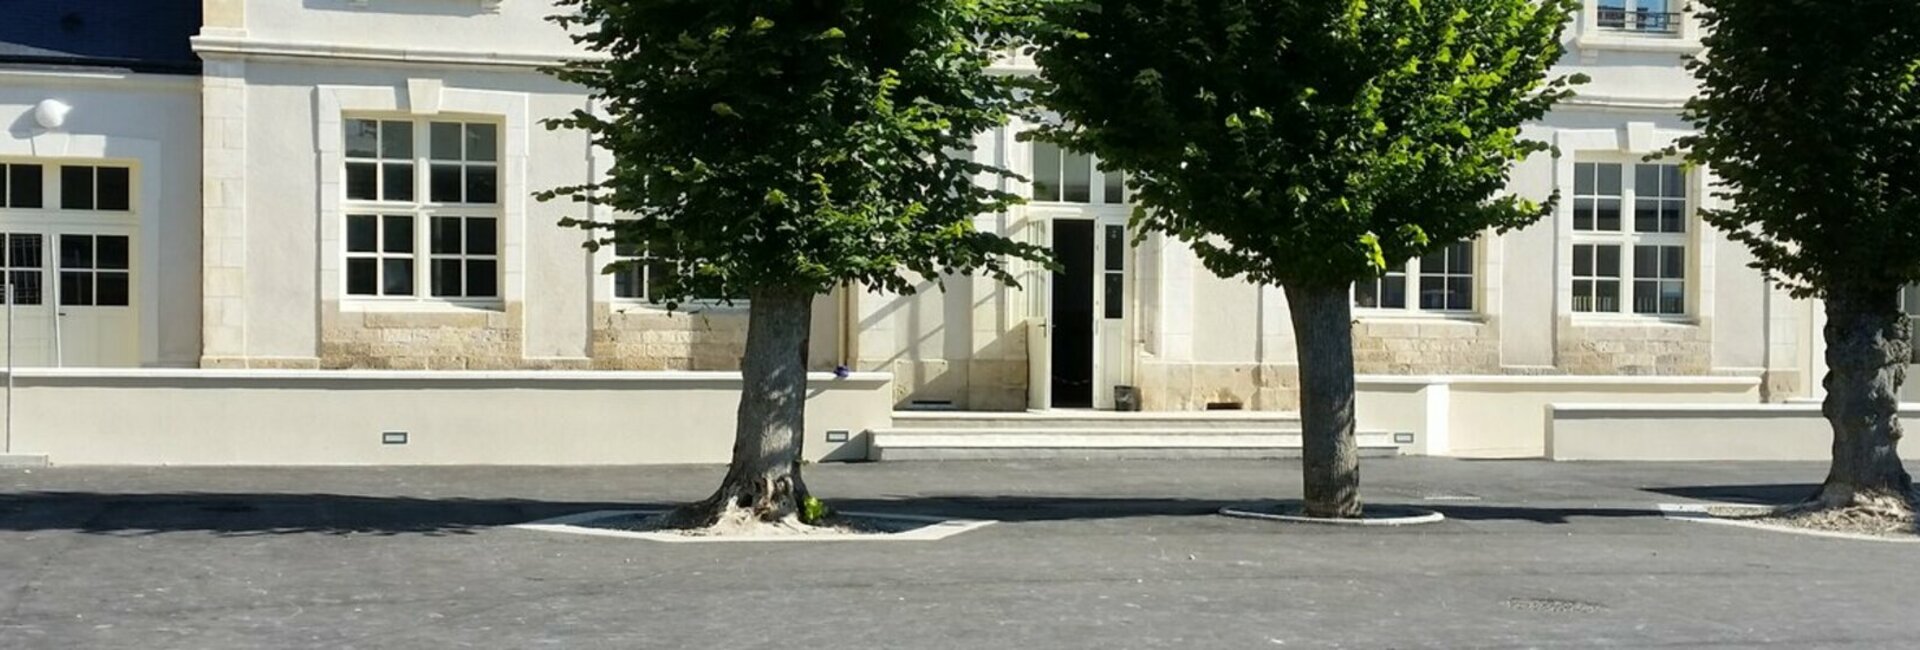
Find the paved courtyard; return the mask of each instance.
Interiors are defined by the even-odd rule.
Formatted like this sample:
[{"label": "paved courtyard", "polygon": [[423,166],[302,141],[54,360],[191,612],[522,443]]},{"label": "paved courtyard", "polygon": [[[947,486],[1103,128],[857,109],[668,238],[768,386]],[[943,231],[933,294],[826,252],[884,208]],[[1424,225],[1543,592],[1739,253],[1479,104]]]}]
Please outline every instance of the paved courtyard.
[{"label": "paved courtyard", "polygon": [[1398,530],[1304,527],[1219,517],[1212,512],[1231,502],[1298,495],[1297,463],[1276,461],[970,462],[810,466],[813,489],[842,508],[993,518],[1003,523],[938,542],[665,544],[501,528],[508,524],[588,510],[656,506],[705,495],[721,468],[0,469],[0,648],[781,648],[1750,647],[1913,647],[1920,642],[1920,546],[1836,540],[1664,520],[1651,508],[1661,502],[1782,498],[1803,493],[1824,471],[1818,464],[1550,464],[1541,461],[1366,460],[1366,495],[1372,502],[1420,503],[1446,512],[1447,523]]}]

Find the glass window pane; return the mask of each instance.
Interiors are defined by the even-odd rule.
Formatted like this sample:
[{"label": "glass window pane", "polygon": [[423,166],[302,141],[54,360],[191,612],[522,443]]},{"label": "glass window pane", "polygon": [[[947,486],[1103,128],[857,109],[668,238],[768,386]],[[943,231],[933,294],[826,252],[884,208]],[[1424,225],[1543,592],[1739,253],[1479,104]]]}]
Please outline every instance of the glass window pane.
[{"label": "glass window pane", "polygon": [[395,296],[410,296],[414,294],[414,274],[413,259],[397,258],[382,259],[382,295]]},{"label": "glass window pane", "polygon": [[[42,305],[42,273],[38,271],[12,271],[7,274],[8,280],[11,284],[12,297],[17,305]],[[0,304],[8,298],[4,293],[0,293]]]},{"label": "glass window pane", "polygon": [[93,237],[89,235],[61,235],[60,240],[61,249],[60,266],[64,269],[93,269]]},{"label": "glass window pane", "polygon": [[1593,215],[1594,209],[1594,200],[1582,198],[1574,200],[1574,230],[1589,231],[1593,229],[1594,219]]},{"label": "glass window pane", "polygon": [[413,157],[413,123],[404,121],[384,121],[379,124],[381,128],[380,145],[382,158],[391,159],[409,159]]},{"label": "glass window pane", "polygon": [[1617,199],[1599,199],[1596,204],[1596,214],[1595,227],[1596,231],[1615,232],[1621,231],[1621,201]]},{"label": "glass window pane", "polygon": [[1406,308],[1406,278],[1402,276],[1388,276],[1381,279],[1382,289],[1381,304],[1382,308],[1401,309]]},{"label": "glass window pane", "polygon": [[1354,292],[1356,306],[1363,308],[1378,308],[1380,296],[1380,280],[1376,279],[1364,280],[1356,282]]},{"label": "glass window pane", "polygon": [[1663,174],[1662,195],[1667,197],[1684,199],[1687,195],[1687,189],[1682,168],[1678,165],[1665,165],[1662,169]]},{"label": "glass window pane", "polygon": [[415,251],[415,235],[413,217],[409,216],[387,216],[382,219],[384,241],[382,249],[387,253],[411,254]]},{"label": "glass window pane", "polygon": [[497,149],[498,145],[496,124],[466,124],[466,132],[465,159],[471,161],[494,161],[498,159]]},{"label": "glass window pane", "polygon": [[7,266],[17,269],[34,269],[41,268],[44,263],[44,243],[41,234],[13,234],[7,236]]},{"label": "glass window pane", "polygon": [[1659,278],[1659,247],[1649,246],[1635,246],[1634,251],[1634,262],[1633,275],[1637,278]]},{"label": "glass window pane", "polygon": [[60,304],[67,305],[88,306],[93,304],[93,273],[87,272],[66,271],[60,274]]},{"label": "glass window pane", "polygon": [[430,189],[431,201],[445,203],[462,203],[461,196],[462,183],[461,176],[461,166],[456,164],[435,164],[431,166]]},{"label": "glass window pane", "polygon": [[1424,275],[1420,279],[1419,308],[1425,310],[1442,310],[1447,307],[1445,276]]},{"label": "glass window pane", "polygon": [[497,172],[495,168],[490,166],[470,166],[465,169],[465,201],[469,203],[484,204],[498,203],[496,179]]},{"label": "glass window pane", "polygon": [[1446,308],[1450,310],[1468,311],[1473,309],[1473,282],[1471,278],[1455,277],[1447,279],[1448,302]]},{"label": "glass window pane", "polygon": [[461,219],[456,217],[433,217],[431,223],[430,247],[433,254],[448,255],[456,255],[461,253]]},{"label": "glass window pane", "polygon": [[466,280],[467,284],[466,295],[470,297],[483,298],[497,297],[497,263],[493,260],[467,260],[466,265]]},{"label": "glass window pane", "polygon": [[1595,311],[1606,312],[1620,312],[1619,300],[1620,284],[1617,280],[1602,280],[1594,282],[1594,299]]},{"label": "glass window pane", "polygon": [[1105,319],[1119,319],[1123,317],[1125,303],[1124,296],[1124,273],[1104,273],[1104,296],[1103,313]]},{"label": "glass window pane", "polygon": [[491,218],[469,218],[466,223],[465,238],[465,253],[471,255],[493,255],[497,253],[497,219]]},{"label": "glass window pane", "polygon": [[378,149],[378,125],[376,121],[361,119],[350,119],[345,121],[344,127],[345,135],[345,156],[353,158],[371,158],[376,157]]},{"label": "glass window pane", "polygon": [[1064,174],[1063,179],[1063,200],[1067,202],[1080,203],[1091,203],[1091,174],[1092,164],[1091,157],[1085,153],[1066,151],[1063,157]]},{"label": "glass window pane", "polygon": [[1661,283],[1660,302],[1662,313],[1671,314],[1685,314],[1685,298],[1684,294],[1685,286],[1682,282],[1669,282]]},{"label": "glass window pane", "polygon": [[462,159],[461,149],[463,140],[461,124],[455,123],[435,122],[430,125],[431,159],[436,160],[457,161]]},{"label": "glass window pane", "polygon": [[1660,277],[1668,279],[1681,279],[1685,277],[1685,247],[1670,246],[1661,248],[1662,260],[1661,264],[1662,272]]},{"label": "glass window pane", "polygon": [[1038,201],[1060,201],[1060,178],[1061,152],[1056,145],[1048,142],[1031,142],[1032,152],[1032,199]]},{"label": "glass window pane", "polygon": [[71,210],[90,210],[94,208],[94,168],[89,166],[75,166],[63,165],[60,170],[61,194],[61,208]]},{"label": "glass window pane", "polygon": [[617,268],[612,274],[614,281],[614,297],[625,298],[635,299],[644,297],[641,291],[641,266],[633,262]]},{"label": "glass window pane", "polygon": [[1109,204],[1120,204],[1125,202],[1124,174],[1118,171],[1102,170],[1102,175],[1104,186],[1103,202]]},{"label": "glass window pane", "polygon": [[11,199],[8,203],[12,208],[43,208],[43,167],[36,164],[13,164],[8,166],[9,181],[8,185]]},{"label": "glass window pane", "polygon": [[414,165],[410,163],[384,163],[382,167],[384,177],[382,190],[384,200],[393,201],[412,201],[414,197]]},{"label": "glass window pane", "polygon": [[1621,261],[1620,257],[1621,251],[1619,246],[1595,246],[1596,277],[1617,277],[1621,275],[1620,265]]},{"label": "glass window pane", "polygon": [[431,266],[431,295],[438,297],[458,297],[463,295],[462,270],[462,262],[458,259],[434,259]]},{"label": "glass window pane", "polygon": [[1573,284],[1573,309],[1577,312],[1594,312],[1593,282],[1585,280],[1576,280]]},{"label": "glass window pane", "polygon": [[1661,202],[1656,199],[1638,199],[1635,203],[1635,210],[1634,227],[1637,232],[1660,232],[1661,224],[1660,214],[1661,210]]},{"label": "glass window pane", "polygon": [[1662,166],[1651,164],[1637,164],[1635,168],[1635,194],[1640,197],[1649,198],[1661,197]]},{"label": "glass window pane", "polygon": [[102,235],[96,238],[95,267],[99,269],[125,270],[130,268],[129,238],[125,236]]},{"label": "glass window pane", "polygon": [[0,208],[8,207],[9,195],[7,188],[8,182],[8,178],[10,177],[9,166],[5,164],[0,164]]},{"label": "glass window pane", "polygon": [[378,251],[378,217],[371,215],[348,215],[347,220],[347,252],[372,253]]},{"label": "glass window pane", "polygon": [[347,284],[347,291],[349,295],[378,295],[378,260],[367,258],[355,258],[346,260]]},{"label": "glass window pane", "polygon": [[347,198],[355,200],[374,200],[378,199],[377,188],[378,166],[374,163],[346,163],[346,182]]},{"label": "glass window pane", "polygon": [[681,297],[673,295],[678,288],[673,286],[675,279],[675,269],[670,263],[648,263],[645,270],[646,278],[645,286],[646,296],[649,300],[661,301]]},{"label": "glass window pane", "polygon": [[1458,242],[1447,247],[1446,264],[1445,269],[1447,273],[1458,275],[1472,274],[1473,247],[1471,242]]},{"label": "glass window pane", "polygon": [[1574,274],[1578,276],[1592,277],[1594,268],[1593,261],[1593,245],[1576,245],[1573,252],[1574,266]]},{"label": "glass window pane", "polygon": [[1575,176],[1575,195],[1593,195],[1596,189],[1595,179],[1597,172],[1597,165],[1590,163],[1576,163]]},{"label": "glass window pane", "polygon": [[1623,166],[1618,164],[1602,164],[1598,166],[1597,189],[1597,194],[1605,196],[1618,196],[1622,194],[1622,182]]},{"label": "glass window pane", "polygon": [[102,272],[97,274],[95,304],[101,306],[128,306],[130,302],[130,289],[129,274],[125,272]]},{"label": "glass window pane", "polygon": [[1124,269],[1124,260],[1127,244],[1125,236],[1125,230],[1124,226],[1110,225],[1103,228],[1104,236],[1104,270],[1111,271],[1120,271]]},{"label": "glass window pane", "polygon": [[97,171],[97,208],[103,210],[126,211],[130,209],[130,169],[123,167],[100,167]]},{"label": "glass window pane", "polygon": [[1645,280],[1634,281],[1634,289],[1633,312],[1639,314],[1659,314],[1657,297],[1658,293],[1658,282]]}]

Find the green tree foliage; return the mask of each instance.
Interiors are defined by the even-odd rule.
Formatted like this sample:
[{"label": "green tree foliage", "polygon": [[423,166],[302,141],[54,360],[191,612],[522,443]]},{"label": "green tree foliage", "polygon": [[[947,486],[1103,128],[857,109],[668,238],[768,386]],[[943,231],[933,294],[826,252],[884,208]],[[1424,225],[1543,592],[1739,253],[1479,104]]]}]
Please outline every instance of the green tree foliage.
[{"label": "green tree foliage", "polygon": [[[1561,52],[1561,32],[1576,3],[1570,0],[1090,0],[1052,4],[1037,56],[1045,83],[1040,102],[1064,119],[1036,136],[1099,155],[1106,165],[1126,171],[1137,203],[1136,226],[1183,240],[1215,274],[1286,286],[1298,331],[1303,310],[1331,304],[1334,292],[1344,314],[1352,282],[1375,277],[1389,265],[1480,233],[1521,227],[1551,212],[1551,204],[1503,194],[1513,163],[1547,146],[1519,138],[1521,124],[1540,118],[1581,79],[1546,77]],[[1344,435],[1345,455],[1351,455],[1351,352],[1349,335],[1297,331],[1302,344],[1303,410],[1308,436],[1308,509],[1337,508],[1316,498],[1316,471],[1348,487],[1358,484],[1351,459],[1316,464],[1313,446]],[[1310,366],[1312,346],[1334,347],[1333,374],[1344,358],[1345,384]],[[1358,514],[1357,499],[1342,497],[1336,515]],[[1322,414],[1315,400],[1338,401]]]},{"label": "green tree foliage", "polygon": [[973,135],[1000,125],[1022,104],[1012,81],[987,71],[996,54],[1010,47],[1033,19],[1010,0],[960,0],[890,3],[820,0],[559,0],[571,12],[556,17],[597,58],[573,62],[553,72],[561,79],[588,87],[601,111],[577,111],[548,125],[586,130],[615,160],[604,181],[552,190],[542,195],[606,205],[630,220],[569,222],[596,231],[595,245],[619,243],[645,251],[676,268],[660,293],[671,297],[744,295],[757,288],[782,287],[820,293],[846,281],[899,292],[912,291],[907,272],[928,276],[981,270],[1006,280],[1005,259],[1039,253],[971,226],[974,215],[1003,209],[1018,199],[974,179],[1010,173],[954,154],[971,150]]},{"label": "green tree foliage", "polygon": [[1900,465],[1895,447],[1902,433],[1895,411],[1908,357],[1910,327],[1897,302],[1901,287],[1920,280],[1920,9],[1910,0],[1859,0],[1834,4],[1781,0],[1703,0],[1706,55],[1689,64],[1701,87],[1685,111],[1698,133],[1679,142],[1691,161],[1710,167],[1718,175],[1721,209],[1703,210],[1704,218],[1753,250],[1755,265],[1798,297],[1824,299],[1828,313],[1828,394],[1825,409],[1835,431],[1833,468],[1820,499],[1830,506],[1852,505],[1861,491],[1881,496],[1910,490],[1912,480]]},{"label": "green tree foliage", "polygon": [[1012,47],[1035,19],[1012,0],[932,0],[916,2],[867,2],[856,0],[558,0],[564,14],[555,17],[594,56],[551,71],[560,79],[587,87],[597,107],[548,122],[550,127],[582,129],[615,160],[602,180],[543,193],[607,207],[618,220],[568,220],[593,232],[589,248],[612,244],[646,252],[672,269],[649,293],[674,305],[689,296],[745,296],[751,303],[735,451],[729,473],[712,498],[676,511],[677,525],[708,526],[728,517],[803,523],[819,513],[800,478],[809,307],[813,297],[843,284],[910,293],[914,276],[980,272],[1011,282],[1006,266],[1014,258],[1043,259],[1043,251],[973,228],[974,216],[1003,209],[1018,199],[975,180],[1010,174],[967,158],[975,134],[1002,125],[1025,101],[1014,80],[988,72],[997,54]]}]

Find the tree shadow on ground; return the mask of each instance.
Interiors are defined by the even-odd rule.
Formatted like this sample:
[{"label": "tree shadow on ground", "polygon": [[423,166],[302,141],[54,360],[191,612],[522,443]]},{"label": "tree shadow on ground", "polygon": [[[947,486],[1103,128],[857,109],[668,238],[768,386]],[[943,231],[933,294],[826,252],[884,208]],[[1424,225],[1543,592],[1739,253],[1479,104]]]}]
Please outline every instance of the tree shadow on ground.
[{"label": "tree shadow on ground", "polygon": [[[433,498],[323,494],[256,493],[112,493],[44,491],[0,494],[0,531],[73,531],[87,534],[133,536],[173,532],[202,532],[225,536],[293,534],[374,535],[464,535],[484,529],[597,510],[665,510],[677,504],[654,502],[582,501],[487,498]],[[1166,498],[965,495],[828,500],[832,506],[842,511],[989,519],[1007,522],[1086,521],[1157,517],[1212,517],[1223,507],[1263,501]],[[1658,517],[1656,511],[1623,509],[1418,504],[1463,521],[1509,520],[1561,524],[1577,517]]]},{"label": "tree shadow on ground", "polygon": [[1659,487],[1643,488],[1647,492],[1694,500],[1746,504],[1789,504],[1805,501],[1816,493],[1820,486],[1816,484],[1790,483],[1786,484],[1756,484]]}]

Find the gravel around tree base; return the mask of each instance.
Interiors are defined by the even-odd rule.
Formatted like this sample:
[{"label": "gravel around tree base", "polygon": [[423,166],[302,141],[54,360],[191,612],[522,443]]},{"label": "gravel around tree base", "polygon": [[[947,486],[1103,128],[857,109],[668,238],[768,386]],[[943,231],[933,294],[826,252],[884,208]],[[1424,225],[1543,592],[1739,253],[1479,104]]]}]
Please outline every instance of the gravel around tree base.
[{"label": "gravel around tree base", "polygon": [[1762,524],[1822,531],[1886,537],[1920,538],[1920,519],[1916,519],[1915,511],[1920,508],[1920,490],[1909,497],[1907,504],[1872,503],[1841,508],[1825,508],[1807,504],[1769,508],[1746,506],[1720,506],[1707,508],[1707,513],[1714,517]]}]

